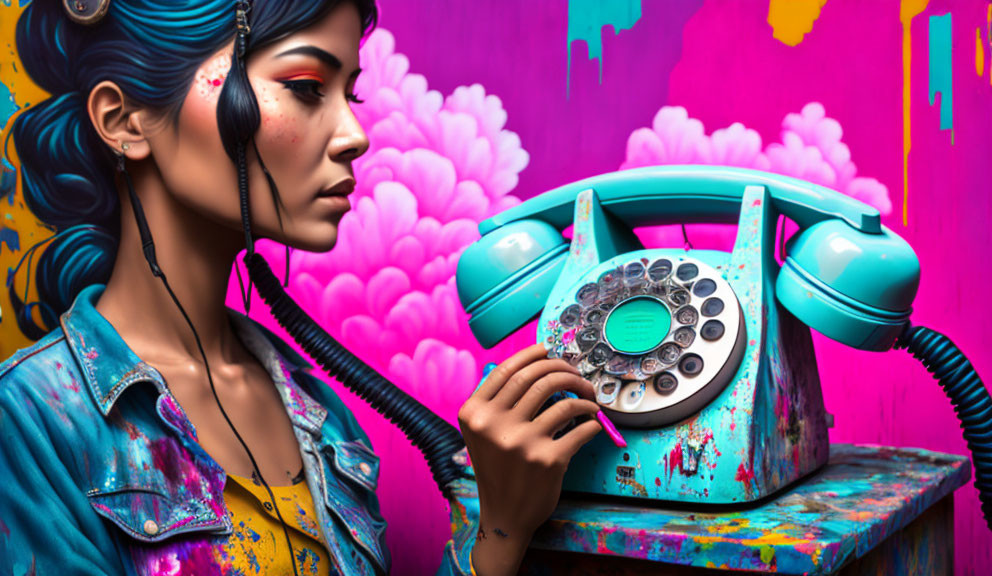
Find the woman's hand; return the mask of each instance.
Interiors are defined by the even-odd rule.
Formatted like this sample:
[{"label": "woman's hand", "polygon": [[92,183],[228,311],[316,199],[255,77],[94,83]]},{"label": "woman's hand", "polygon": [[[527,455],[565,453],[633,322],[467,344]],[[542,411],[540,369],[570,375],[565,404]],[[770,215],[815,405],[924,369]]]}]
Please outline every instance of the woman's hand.
[{"label": "woman's hand", "polygon": [[[594,387],[564,360],[547,358],[547,352],[542,343],[522,350],[495,368],[459,411],[459,422],[476,474],[480,504],[480,525],[472,555],[474,567],[480,576],[515,574],[535,530],[551,515],[558,503],[564,474],[572,456],[601,430],[601,425],[594,419],[584,422],[557,439],[552,437],[575,416],[594,416],[600,407],[594,402]],[[581,397],[558,401],[538,416],[538,411],[552,393],[568,390]]]}]

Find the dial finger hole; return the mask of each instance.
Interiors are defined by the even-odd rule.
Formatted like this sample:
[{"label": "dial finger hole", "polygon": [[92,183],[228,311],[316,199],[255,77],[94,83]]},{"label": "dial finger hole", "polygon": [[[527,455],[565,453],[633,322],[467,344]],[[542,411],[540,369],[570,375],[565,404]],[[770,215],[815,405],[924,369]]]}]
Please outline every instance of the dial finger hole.
[{"label": "dial finger hole", "polygon": [[596,326],[602,324],[605,314],[603,310],[597,307],[591,308],[585,311],[583,318],[584,324],[588,326]]},{"label": "dial finger hole", "polygon": [[628,286],[638,286],[645,283],[644,272],[645,274],[645,267],[641,262],[635,261],[627,264],[624,269],[624,283]]},{"label": "dial finger hole", "polygon": [[655,379],[654,386],[656,392],[663,395],[668,395],[675,391],[678,385],[678,381],[676,376],[669,372],[664,372]]},{"label": "dial finger hole", "polygon": [[645,355],[640,362],[640,371],[649,375],[653,375],[661,371],[664,367],[661,361],[656,357],[652,355]]},{"label": "dial finger hole", "polygon": [[702,338],[708,341],[715,341],[722,337],[725,332],[725,328],[722,322],[714,319],[705,322],[700,331]]},{"label": "dial finger hole", "polygon": [[697,265],[689,262],[685,262],[679,266],[676,272],[676,277],[683,282],[694,279],[699,274],[699,270]]},{"label": "dial finger hole", "polygon": [[621,403],[622,407],[629,410],[637,407],[643,399],[646,387],[645,383],[641,381],[628,383],[623,389]]},{"label": "dial finger hole", "polygon": [[688,354],[683,357],[679,363],[679,369],[681,373],[688,377],[692,377],[697,375],[703,370],[703,360],[699,355],[693,354]]},{"label": "dial finger hole", "polygon": [[608,363],[614,356],[612,351],[605,343],[599,343],[594,346],[589,354],[588,359],[591,364],[598,367]]},{"label": "dial finger hole", "polygon": [[576,300],[584,306],[589,306],[594,303],[599,294],[599,285],[596,283],[588,283],[581,287],[576,294]]},{"label": "dial finger hole", "polygon": [[695,336],[695,331],[690,327],[686,326],[678,329],[673,334],[673,340],[679,345],[684,348],[688,347],[693,343]]},{"label": "dial finger hole", "polygon": [[580,330],[576,336],[576,342],[578,343],[580,350],[584,352],[592,348],[599,340],[600,330],[596,327],[588,327]]},{"label": "dial finger hole", "polygon": [[676,344],[670,342],[661,346],[657,353],[658,359],[665,365],[672,365],[677,361],[682,351],[680,347]]},{"label": "dial finger hole", "polygon": [[666,279],[670,274],[672,270],[672,263],[670,260],[662,258],[654,261],[648,268],[648,276],[652,282],[660,282]]},{"label": "dial finger hole", "polygon": [[676,321],[684,325],[695,325],[698,319],[698,313],[694,307],[688,305],[681,308],[676,312],[675,317]]},{"label": "dial finger hole", "polygon": [[676,307],[687,305],[690,299],[689,291],[682,289],[670,290],[667,296],[669,302]]},{"label": "dial finger hole", "polygon": [[621,388],[621,381],[613,376],[601,374],[596,377],[594,382],[597,391],[597,395],[596,399],[599,404],[610,404],[615,401]]},{"label": "dial finger hole", "polygon": [[713,280],[708,278],[704,278],[695,283],[692,291],[695,296],[703,298],[709,296],[715,292],[717,288],[717,283]]},{"label": "dial finger hole", "polygon": [[575,326],[579,321],[581,314],[581,308],[577,304],[573,304],[565,308],[565,309],[561,314],[559,319],[561,324],[564,328],[570,328]]},{"label": "dial finger hole", "polygon": [[701,307],[701,311],[704,316],[709,317],[719,315],[724,309],[724,304],[721,299],[714,297],[704,301]]}]

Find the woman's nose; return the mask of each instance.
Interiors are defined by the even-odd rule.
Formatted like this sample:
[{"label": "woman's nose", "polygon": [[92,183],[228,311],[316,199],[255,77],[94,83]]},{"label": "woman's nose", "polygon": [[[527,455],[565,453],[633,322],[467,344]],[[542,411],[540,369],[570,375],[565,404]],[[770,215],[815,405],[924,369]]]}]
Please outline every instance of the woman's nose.
[{"label": "woman's nose", "polygon": [[338,116],[338,122],[329,144],[328,153],[331,158],[336,161],[352,161],[364,154],[369,148],[368,137],[352,111],[349,105],[344,104]]}]

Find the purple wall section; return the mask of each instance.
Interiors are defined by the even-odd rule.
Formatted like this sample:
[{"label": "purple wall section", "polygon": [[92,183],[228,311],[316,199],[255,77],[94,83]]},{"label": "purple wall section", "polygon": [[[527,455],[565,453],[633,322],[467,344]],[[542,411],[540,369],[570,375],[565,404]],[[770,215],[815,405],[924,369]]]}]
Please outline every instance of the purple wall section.
[{"label": "purple wall section", "polygon": [[[793,48],[775,39],[767,22],[768,6],[760,2],[644,1],[641,19],[633,28],[615,35],[608,27],[603,33],[603,81],[598,83],[598,67],[581,41],[573,46],[570,96],[565,98],[567,1],[545,2],[380,0],[382,26],[396,37],[396,49],[409,58],[411,71],[424,75],[432,88],[449,95],[457,86],[479,83],[501,99],[508,118],[506,128],[517,133],[531,158],[514,193],[524,199],[565,182],[620,168],[629,134],[648,125],[661,106],[682,106],[710,131],[739,122],[759,133],[763,142],[778,142],[782,119],[810,102],[822,102],[828,116],[838,120],[859,174],[877,179],[887,188],[894,208],[884,222],[909,241],[920,257],[923,274],[914,320],[947,333],[964,349],[985,379],[992,377],[992,357],[987,348],[992,316],[987,297],[992,276],[986,259],[992,244],[990,185],[992,178],[992,87],[986,43],[983,75],[976,73],[976,27],[988,39],[988,2],[933,2],[912,22],[911,151],[908,168],[909,197],[908,225],[902,225],[903,99],[902,30],[899,1],[829,0],[803,41]],[[904,352],[878,354],[855,351],[817,336],[816,344],[828,411],[837,416],[831,440],[919,447],[962,454],[967,452],[952,409],[928,374]],[[928,103],[928,17],[951,12],[954,134],[939,129],[939,107]],[[958,492],[956,507],[957,573],[977,574],[992,563],[992,536],[981,519],[975,490],[969,485]],[[414,549],[424,542],[405,539],[415,527],[405,519],[393,521],[391,543],[397,561],[426,567],[429,561]],[[382,491],[401,489],[387,484]]]}]

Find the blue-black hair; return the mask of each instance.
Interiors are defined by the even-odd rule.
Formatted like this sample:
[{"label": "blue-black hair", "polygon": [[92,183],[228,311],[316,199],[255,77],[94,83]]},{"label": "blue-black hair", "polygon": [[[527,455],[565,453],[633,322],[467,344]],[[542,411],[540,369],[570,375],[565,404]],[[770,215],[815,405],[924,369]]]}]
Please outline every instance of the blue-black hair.
[{"label": "blue-black hair", "polygon": [[[65,13],[61,0],[33,0],[21,15],[16,28],[16,46],[27,74],[52,96],[23,111],[15,120],[11,132],[20,162],[25,202],[34,215],[58,233],[41,255],[34,275],[40,301],[26,307],[38,306],[43,327],[38,327],[29,314],[18,314],[18,323],[27,336],[37,339],[50,329],[84,287],[109,280],[120,237],[120,206],[114,178],[116,159],[90,122],[85,106],[89,92],[101,81],[114,81],[124,93],[127,103],[162,111],[174,125],[199,65],[236,37],[235,0],[111,0],[109,10],[99,23],[90,27],[72,22]],[[250,28],[246,55],[314,23],[343,1],[352,1],[358,8],[364,32],[375,26],[377,15],[375,0],[253,0],[249,18]],[[217,120],[226,151],[233,161],[235,145],[250,138],[259,127],[260,115],[241,60],[236,58],[219,96]]]}]

